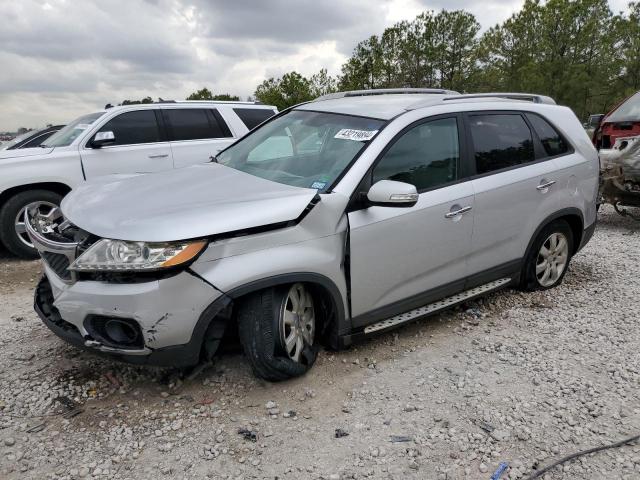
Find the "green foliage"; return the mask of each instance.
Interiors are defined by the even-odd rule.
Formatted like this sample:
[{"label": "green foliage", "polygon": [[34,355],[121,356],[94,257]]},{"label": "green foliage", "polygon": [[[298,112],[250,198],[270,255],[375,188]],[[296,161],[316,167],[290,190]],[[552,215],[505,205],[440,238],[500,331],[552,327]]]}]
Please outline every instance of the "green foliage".
[{"label": "green foliage", "polygon": [[202,100],[225,101],[238,101],[241,99],[237,96],[235,96],[228,94],[219,94],[215,95],[207,88],[205,87],[192,93],[185,100]]},{"label": "green foliage", "polygon": [[118,105],[125,105],[144,104],[148,104],[153,103],[153,99],[149,96],[147,96],[140,100],[125,100],[121,103]]},{"label": "green foliage", "polygon": [[309,79],[294,71],[285,74],[280,78],[274,79],[273,77],[262,82],[255,90],[255,97],[263,103],[276,106],[280,110],[284,109],[302,102],[308,101],[314,98],[314,90],[319,87],[315,86]]}]

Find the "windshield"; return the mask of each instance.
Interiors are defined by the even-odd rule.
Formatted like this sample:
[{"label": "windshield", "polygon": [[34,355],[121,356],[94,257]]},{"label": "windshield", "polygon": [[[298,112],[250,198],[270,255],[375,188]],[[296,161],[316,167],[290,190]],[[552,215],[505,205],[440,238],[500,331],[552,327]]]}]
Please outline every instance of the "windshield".
[{"label": "windshield", "polygon": [[76,119],[44,141],[42,146],[47,147],[62,147],[71,145],[75,139],[94,123],[98,119],[106,112],[97,112],[82,116]]},{"label": "windshield", "polygon": [[306,188],[313,188],[323,191],[333,183],[382,126],[384,122],[380,120],[329,113],[294,110],[275,119],[259,128],[220,154],[216,160],[221,164],[263,178],[288,185]]},{"label": "windshield", "polygon": [[605,121],[609,122],[640,121],[640,91],[629,98],[612,113]]},{"label": "windshield", "polygon": [[41,129],[39,130],[31,130],[20,135],[5,143],[4,143],[0,146],[0,150],[5,150],[17,144],[30,137],[31,136],[36,134],[45,129]]}]

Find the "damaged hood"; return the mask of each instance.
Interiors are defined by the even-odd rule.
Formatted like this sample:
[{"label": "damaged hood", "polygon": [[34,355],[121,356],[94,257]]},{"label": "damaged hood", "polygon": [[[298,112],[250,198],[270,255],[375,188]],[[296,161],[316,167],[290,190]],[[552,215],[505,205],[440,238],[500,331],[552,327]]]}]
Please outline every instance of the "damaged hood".
[{"label": "damaged hood", "polygon": [[161,242],[204,237],[285,222],[298,218],[317,193],[315,189],[300,188],[274,182],[214,163],[195,166],[152,174],[122,177],[109,177],[82,184],[65,197],[62,203],[62,212],[65,218],[80,228],[99,237],[135,241]]}]

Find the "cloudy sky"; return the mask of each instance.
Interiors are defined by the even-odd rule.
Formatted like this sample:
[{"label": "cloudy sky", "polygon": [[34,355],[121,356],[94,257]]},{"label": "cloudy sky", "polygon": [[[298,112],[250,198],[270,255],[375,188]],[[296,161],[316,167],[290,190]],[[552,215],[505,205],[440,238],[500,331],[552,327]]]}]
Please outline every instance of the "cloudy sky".
[{"label": "cloudy sky", "polygon": [[[263,79],[293,70],[309,76],[323,67],[336,74],[356,43],[400,20],[413,18],[424,9],[465,9],[473,13],[485,29],[507,18],[521,6],[521,0],[119,0],[0,0],[0,131],[66,122],[81,114],[101,108],[106,104],[148,96],[182,100],[190,92],[205,86],[217,93],[231,93],[246,98]],[[628,0],[609,0],[614,12],[624,9]]]}]

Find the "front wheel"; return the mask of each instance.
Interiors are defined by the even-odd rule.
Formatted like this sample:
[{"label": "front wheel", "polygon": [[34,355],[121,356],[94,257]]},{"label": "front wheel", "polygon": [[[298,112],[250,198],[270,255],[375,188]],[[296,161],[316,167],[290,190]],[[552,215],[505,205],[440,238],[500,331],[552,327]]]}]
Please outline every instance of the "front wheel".
[{"label": "front wheel", "polygon": [[59,206],[62,199],[61,194],[47,190],[31,190],[19,193],[8,199],[6,203],[0,208],[0,242],[12,253],[20,258],[29,259],[37,258],[38,254],[27,234],[24,221],[24,212],[28,208],[32,211],[37,210],[40,214],[45,215],[50,213]]},{"label": "front wheel", "polygon": [[282,287],[269,288],[249,295],[240,302],[237,315],[240,339],[246,355],[255,375],[268,381],[279,381],[303,375],[311,368],[317,358],[318,346],[316,339],[316,312],[312,293],[304,283],[296,283]]},{"label": "front wheel", "polygon": [[573,250],[573,233],[567,222],[563,220],[556,220],[545,226],[535,239],[525,262],[523,277],[521,284],[522,288],[529,291],[553,288],[561,283],[567,270]]}]

